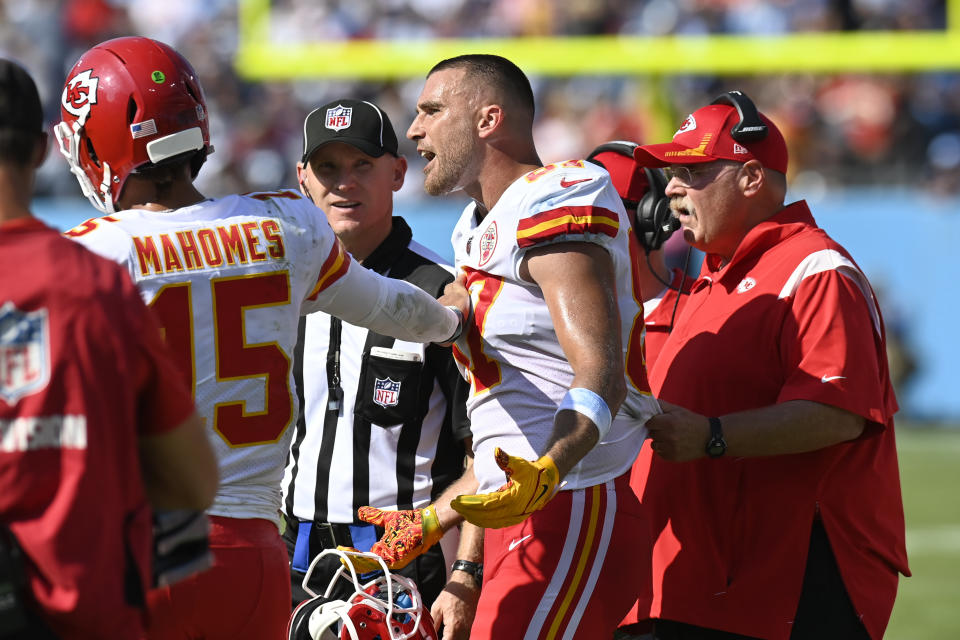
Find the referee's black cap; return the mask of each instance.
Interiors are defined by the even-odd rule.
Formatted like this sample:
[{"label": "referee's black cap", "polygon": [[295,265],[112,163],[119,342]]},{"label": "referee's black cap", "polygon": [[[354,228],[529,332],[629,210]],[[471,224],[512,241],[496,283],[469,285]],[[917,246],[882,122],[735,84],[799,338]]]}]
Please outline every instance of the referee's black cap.
[{"label": "referee's black cap", "polygon": [[386,152],[398,157],[398,140],[393,127],[386,113],[372,102],[350,99],[339,99],[326,104],[312,111],[304,120],[304,143],[302,161],[305,165],[313,153],[322,145],[332,142],[341,142],[353,146],[371,157],[380,157]]}]

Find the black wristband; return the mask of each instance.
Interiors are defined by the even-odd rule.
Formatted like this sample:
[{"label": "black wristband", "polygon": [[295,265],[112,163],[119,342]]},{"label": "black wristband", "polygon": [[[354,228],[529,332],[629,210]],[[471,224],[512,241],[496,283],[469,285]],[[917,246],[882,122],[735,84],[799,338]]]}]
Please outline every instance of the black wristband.
[{"label": "black wristband", "polygon": [[456,559],[451,566],[451,571],[463,571],[472,575],[476,580],[478,585],[482,585],[483,571],[483,564],[466,560]]}]

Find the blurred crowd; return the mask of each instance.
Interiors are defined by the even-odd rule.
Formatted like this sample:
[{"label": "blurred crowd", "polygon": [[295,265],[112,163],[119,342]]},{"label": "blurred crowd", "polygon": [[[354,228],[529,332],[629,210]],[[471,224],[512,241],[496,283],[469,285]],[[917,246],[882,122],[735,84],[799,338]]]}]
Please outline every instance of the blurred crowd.
[{"label": "blurred crowd", "polygon": [[[960,192],[960,73],[905,75],[799,75],[732,77],[677,76],[673,77],[602,76],[534,79],[538,108],[536,138],[544,162],[583,156],[599,142],[619,138],[645,142],[659,132],[651,132],[656,101],[666,99],[677,123],[694,107],[731,88],[743,89],[780,124],[790,143],[794,187],[810,193],[836,186],[868,184],[912,184],[949,196]],[[411,120],[423,77],[377,83],[318,80],[246,83],[232,65],[238,39],[237,0],[0,0],[0,54],[21,61],[36,75],[50,123],[59,120],[59,96],[65,74],[81,52],[96,42],[120,35],[146,35],[172,44],[197,66],[211,112],[213,141],[217,150],[201,174],[200,190],[213,194],[273,188],[295,184],[294,163],[300,154],[302,118],[315,106],[342,95],[370,99],[384,107],[401,133]],[[946,28],[945,0],[560,0],[271,0],[271,38],[287,41],[318,42],[348,39],[610,34],[653,35],[700,33],[770,34],[822,30],[937,30]],[[39,176],[40,196],[77,196],[76,185],[58,157],[50,159]],[[420,198],[420,161],[413,145],[403,139],[401,149],[413,166],[400,198]]]}]

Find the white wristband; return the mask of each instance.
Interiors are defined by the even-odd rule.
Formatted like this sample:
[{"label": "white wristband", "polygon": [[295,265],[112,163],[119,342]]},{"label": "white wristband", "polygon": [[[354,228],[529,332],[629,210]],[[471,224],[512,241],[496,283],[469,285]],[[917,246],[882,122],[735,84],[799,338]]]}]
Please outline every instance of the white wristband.
[{"label": "white wristband", "polygon": [[557,410],[573,410],[589,418],[596,426],[599,432],[599,440],[603,440],[609,430],[612,423],[612,418],[609,408],[603,398],[588,388],[570,388]]}]

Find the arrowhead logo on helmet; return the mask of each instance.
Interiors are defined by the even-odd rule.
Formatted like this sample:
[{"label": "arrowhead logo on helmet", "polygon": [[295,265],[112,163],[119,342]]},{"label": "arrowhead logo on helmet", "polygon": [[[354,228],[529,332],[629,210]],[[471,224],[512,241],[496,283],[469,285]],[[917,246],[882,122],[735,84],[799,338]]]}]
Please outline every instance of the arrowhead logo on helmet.
[{"label": "arrowhead logo on helmet", "polygon": [[88,113],[92,105],[97,103],[97,91],[99,78],[92,76],[92,69],[88,69],[73,77],[65,86],[62,95],[62,106],[69,113],[82,120]]}]

